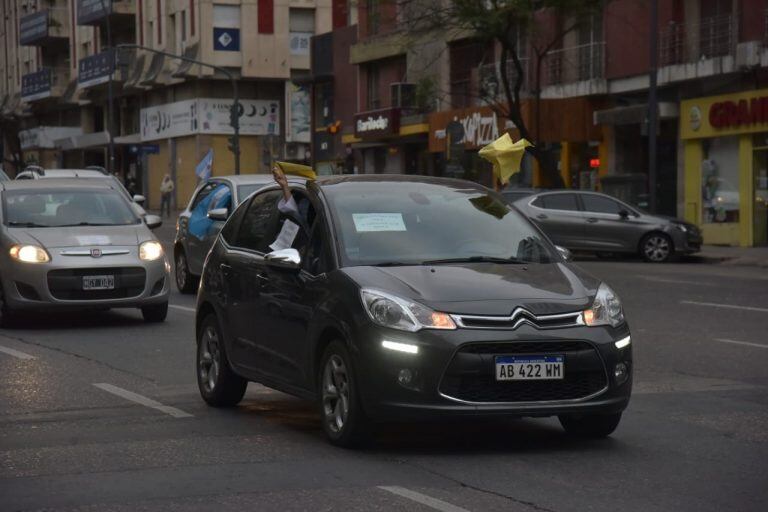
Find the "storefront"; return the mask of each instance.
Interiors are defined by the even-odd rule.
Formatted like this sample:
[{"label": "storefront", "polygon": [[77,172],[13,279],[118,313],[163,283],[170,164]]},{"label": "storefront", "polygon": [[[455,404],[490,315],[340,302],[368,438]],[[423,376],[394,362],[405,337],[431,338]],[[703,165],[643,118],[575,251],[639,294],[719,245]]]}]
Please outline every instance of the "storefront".
[{"label": "storefront", "polygon": [[705,243],[738,246],[768,245],[768,89],[687,100],[681,103],[681,137],[684,146],[685,188],[685,219],[701,226]]}]

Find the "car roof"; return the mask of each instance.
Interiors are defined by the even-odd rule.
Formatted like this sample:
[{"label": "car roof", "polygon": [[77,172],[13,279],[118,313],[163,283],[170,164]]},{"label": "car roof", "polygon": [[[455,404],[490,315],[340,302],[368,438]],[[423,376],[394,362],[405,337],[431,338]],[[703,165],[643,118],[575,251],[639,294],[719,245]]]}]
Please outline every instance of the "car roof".
[{"label": "car roof", "polygon": [[399,182],[408,183],[419,183],[448,186],[456,187],[457,186],[485,189],[484,186],[474,182],[452,178],[436,177],[420,175],[384,174],[359,174],[355,175],[338,175],[318,176],[314,183],[323,188],[346,183],[395,183]]},{"label": "car roof", "polygon": [[15,180],[1,183],[0,185],[3,189],[11,191],[16,190],[36,190],[43,189],[47,190],[54,189],[73,190],[92,189],[115,190],[115,186],[102,180],[83,180],[75,178],[51,178],[43,180]]},{"label": "car roof", "polygon": [[215,176],[206,181],[228,181],[234,185],[253,184],[269,183],[269,182],[273,181],[272,173],[262,173],[258,174],[245,174],[237,175]]}]

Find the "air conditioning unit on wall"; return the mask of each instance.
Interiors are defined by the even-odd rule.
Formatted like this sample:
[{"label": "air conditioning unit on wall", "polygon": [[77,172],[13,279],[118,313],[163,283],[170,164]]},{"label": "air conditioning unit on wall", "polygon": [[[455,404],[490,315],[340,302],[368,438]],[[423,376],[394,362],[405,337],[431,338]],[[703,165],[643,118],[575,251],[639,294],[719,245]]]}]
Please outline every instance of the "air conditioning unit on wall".
[{"label": "air conditioning unit on wall", "polygon": [[392,106],[395,108],[416,108],[416,84],[412,83],[399,82],[391,84],[391,90]]},{"label": "air conditioning unit on wall", "polygon": [[742,69],[747,68],[753,68],[759,66],[763,49],[762,43],[759,41],[749,41],[747,42],[739,43],[736,48],[736,63],[737,67]]}]

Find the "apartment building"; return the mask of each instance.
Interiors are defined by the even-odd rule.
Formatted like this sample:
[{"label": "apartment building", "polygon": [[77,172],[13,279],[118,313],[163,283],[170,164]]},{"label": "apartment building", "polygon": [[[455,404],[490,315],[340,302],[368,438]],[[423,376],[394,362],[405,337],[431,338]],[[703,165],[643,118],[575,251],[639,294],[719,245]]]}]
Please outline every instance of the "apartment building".
[{"label": "apartment building", "polygon": [[[231,142],[230,108],[233,96],[232,78],[237,84],[240,100],[240,156],[242,173],[266,172],[273,157],[302,162],[310,157],[310,109],[308,84],[311,36],[349,24],[347,0],[0,0],[2,23],[0,62],[0,116],[5,156],[20,154],[22,162],[66,166],[103,165],[126,179],[133,178],[149,198],[151,207],[159,205],[159,184],[165,173],[175,178],[178,206],[186,203],[198,181],[194,168],[211,149],[214,153],[213,175],[231,174],[235,168]],[[217,68],[195,65],[151,50],[204,62]],[[114,96],[111,110],[107,98]],[[110,144],[115,156],[110,160]]]}]

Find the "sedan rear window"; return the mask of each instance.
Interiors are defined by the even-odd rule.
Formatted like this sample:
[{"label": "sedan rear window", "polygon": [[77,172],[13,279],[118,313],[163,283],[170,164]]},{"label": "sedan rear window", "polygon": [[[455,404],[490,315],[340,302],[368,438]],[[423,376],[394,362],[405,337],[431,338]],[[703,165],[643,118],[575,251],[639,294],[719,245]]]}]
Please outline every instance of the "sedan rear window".
[{"label": "sedan rear window", "polygon": [[111,226],[136,224],[140,221],[122,195],[115,191],[109,190],[26,190],[24,191],[6,191],[4,195],[5,224],[12,227],[57,227],[87,225]]},{"label": "sedan rear window", "polygon": [[599,213],[617,214],[624,209],[619,203],[609,198],[592,194],[584,194],[582,197],[585,211]]},{"label": "sedan rear window", "polygon": [[536,200],[535,205],[546,209],[550,209],[572,211],[578,211],[578,206],[576,196],[575,194],[570,194],[566,193],[564,194],[551,194],[542,196]]}]

